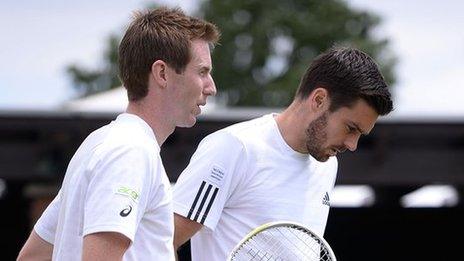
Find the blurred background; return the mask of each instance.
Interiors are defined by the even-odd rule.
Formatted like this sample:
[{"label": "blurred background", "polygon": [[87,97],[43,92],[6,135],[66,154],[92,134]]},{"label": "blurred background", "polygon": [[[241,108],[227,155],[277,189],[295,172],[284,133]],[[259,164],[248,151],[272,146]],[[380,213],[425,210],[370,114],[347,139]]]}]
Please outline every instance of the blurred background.
[{"label": "blurred background", "polygon": [[[0,217],[2,260],[14,260],[37,218],[58,190],[69,160],[81,142],[90,132],[107,123],[126,108],[125,92],[117,77],[117,46],[131,17],[132,11],[161,5],[179,6],[189,14],[203,17],[217,24],[223,33],[220,43],[213,52],[213,74],[219,94],[209,102],[197,125],[191,129],[177,129],[164,145],[161,156],[173,184],[201,139],[217,129],[270,112],[277,112],[289,104],[304,71],[314,57],[333,45],[350,45],[364,50],[377,61],[394,95],[395,111],[379,121],[371,135],[361,140],[357,152],[340,155],[337,184],[331,196],[332,207],[325,235],[340,260],[455,260],[461,256],[455,240],[462,232],[464,168],[464,60],[463,5],[460,1],[447,0],[439,1],[296,0],[278,1],[237,0],[131,1],[110,0],[90,1],[21,1],[3,0],[0,6],[0,162]],[[181,260],[189,260],[187,244],[180,252]]]}]

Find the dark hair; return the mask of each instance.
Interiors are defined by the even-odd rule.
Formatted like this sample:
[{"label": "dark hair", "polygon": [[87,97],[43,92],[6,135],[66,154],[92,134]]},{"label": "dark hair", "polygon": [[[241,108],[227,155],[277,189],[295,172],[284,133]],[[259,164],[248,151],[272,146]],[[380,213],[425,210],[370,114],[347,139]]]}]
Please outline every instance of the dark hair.
[{"label": "dark hair", "polygon": [[180,8],[170,9],[164,7],[158,9],[136,12],[133,21],[128,28],[119,46],[119,64],[120,78],[128,93],[129,100],[136,101],[146,96],[148,92],[148,77],[152,64],[157,60],[161,60],[165,62],[178,73],[182,73],[189,62],[191,58],[190,48],[192,40],[201,39],[213,44],[217,43],[219,36],[219,32],[215,25],[200,19],[185,15]]},{"label": "dark hair", "polygon": [[301,81],[295,98],[306,99],[313,90],[320,87],[325,88],[328,92],[331,102],[329,110],[332,112],[342,107],[349,107],[360,98],[364,99],[379,115],[385,115],[389,113],[393,110],[393,105],[390,93],[383,77],[373,59],[363,52],[354,48],[340,47],[333,48],[315,58],[306,72]]}]

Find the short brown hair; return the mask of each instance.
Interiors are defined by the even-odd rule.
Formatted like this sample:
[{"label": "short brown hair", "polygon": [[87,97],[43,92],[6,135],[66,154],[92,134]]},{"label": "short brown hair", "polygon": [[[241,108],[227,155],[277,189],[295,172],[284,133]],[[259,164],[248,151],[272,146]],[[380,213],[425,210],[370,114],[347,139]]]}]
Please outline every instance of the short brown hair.
[{"label": "short brown hair", "polygon": [[216,26],[213,24],[197,18],[185,15],[183,11],[179,8],[169,9],[164,7],[160,8],[141,12],[136,12],[133,21],[128,28],[119,46],[119,72],[120,78],[128,93],[128,97],[130,101],[136,101],[141,99],[147,95],[148,91],[148,77],[152,64],[157,60],[161,60],[165,62],[178,73],[182,73],[189,62],[191,58],[190,48],[192,40],[201,39],[206,41],[212,44],[216,44],[219,38],[219,32]]},{"label": "short brown hair", "polygon": [[365,100],[379,115],[385,115],[389,113],[393,110],[393,105],[390,93],[383,77],[377,65],[371,57],[365,53],[354,48],[346,47],[334,47],[315,58],[307,70],[301,81],[295,98],[306,99],[315,88],[323,87],[328,91],[331,102],[329,110],[332,112],[342,107],[349,107],[360,98]]}]

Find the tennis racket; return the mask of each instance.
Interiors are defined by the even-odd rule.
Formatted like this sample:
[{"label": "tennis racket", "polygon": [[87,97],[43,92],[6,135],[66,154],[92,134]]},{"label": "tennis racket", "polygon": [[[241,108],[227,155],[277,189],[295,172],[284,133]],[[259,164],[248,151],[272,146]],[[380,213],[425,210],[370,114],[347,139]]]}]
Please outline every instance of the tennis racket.
[{"label": "tennis racket", "polygon": [[285,260],[324,261],[336,261],[336,258],[330,246],[324,239],[313,232],[309,229],[299,224],[292,222],[271,222],[260,226],[251,232],[234,248],[227,261],[270,260],[277,260],[281,261]]}]

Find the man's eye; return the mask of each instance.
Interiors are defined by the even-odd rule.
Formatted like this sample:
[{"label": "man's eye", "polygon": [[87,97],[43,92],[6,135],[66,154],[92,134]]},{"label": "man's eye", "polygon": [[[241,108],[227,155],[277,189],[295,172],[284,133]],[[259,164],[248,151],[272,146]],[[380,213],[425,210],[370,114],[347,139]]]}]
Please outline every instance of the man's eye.
[{"label": "man's eye", "polygon": [[201,76],[206,76],[210,73],[210,69],[208,68],[201,68],[199,72]]}]

